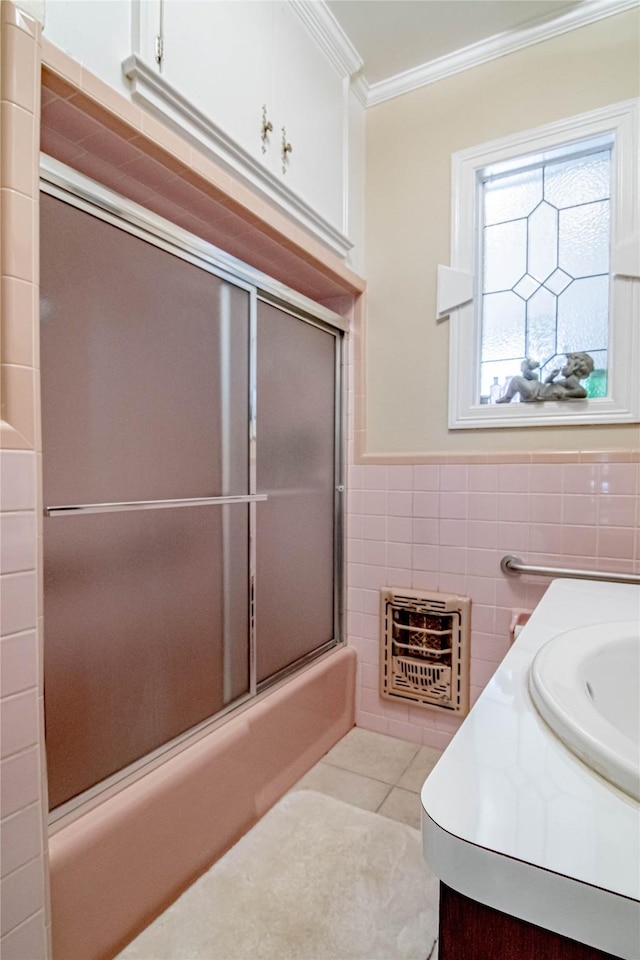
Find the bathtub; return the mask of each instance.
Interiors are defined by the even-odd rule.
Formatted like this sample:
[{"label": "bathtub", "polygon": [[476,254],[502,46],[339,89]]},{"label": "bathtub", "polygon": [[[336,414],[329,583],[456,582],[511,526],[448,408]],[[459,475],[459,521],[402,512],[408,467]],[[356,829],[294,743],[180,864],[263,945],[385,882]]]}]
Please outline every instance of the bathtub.
[{"label": "bathtub", "polygon": [[101,960],[117,953],[251,827],[314,764],[354,725],[355,651],[344,647],[325,656],[153,770],[52,834],[49,843],[53,960]]}]

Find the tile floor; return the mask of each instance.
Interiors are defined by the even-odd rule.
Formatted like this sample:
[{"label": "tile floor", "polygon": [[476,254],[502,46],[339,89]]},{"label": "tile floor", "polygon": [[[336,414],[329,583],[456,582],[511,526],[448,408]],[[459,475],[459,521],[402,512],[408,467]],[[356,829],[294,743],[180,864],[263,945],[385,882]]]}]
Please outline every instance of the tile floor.
[{"label": "tile floor", "polygon": [[441,755],[440,751],[354,726],[292,789],[311,789],[420,829],[420,790],[427,776]]}]

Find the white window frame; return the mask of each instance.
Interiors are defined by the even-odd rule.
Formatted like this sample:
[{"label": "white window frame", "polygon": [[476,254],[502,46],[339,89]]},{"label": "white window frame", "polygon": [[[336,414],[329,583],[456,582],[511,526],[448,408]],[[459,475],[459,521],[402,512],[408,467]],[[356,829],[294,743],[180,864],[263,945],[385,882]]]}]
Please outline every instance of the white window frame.
[{"label": "white window frame", "polygon": [[[638,238],[640,231],[640,173],[638,131],[639,100],[633,99],[456,153],[452,158],[452,225],[450,282],[459,281],[460,295],[450,311],[449,429],[457,429],[637,422],[640,418],[640,261]],[[489,405],[479,404],[482,278],[480,269],[481,173],[486,167],[553,151],[577,142],[610,134],[613,138],[611,166],[611,263],[610,271],[608,397],[581,400]],[[469,300],[469,287],[474,292]]]}]

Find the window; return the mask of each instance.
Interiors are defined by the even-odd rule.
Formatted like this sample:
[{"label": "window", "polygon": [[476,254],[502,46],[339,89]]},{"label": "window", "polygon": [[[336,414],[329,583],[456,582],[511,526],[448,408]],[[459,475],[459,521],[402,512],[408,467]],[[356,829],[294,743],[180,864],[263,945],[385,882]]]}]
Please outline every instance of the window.
[{"label": "window", "polygon": [[[452,277],[459,279],[461,292],[451,316],[450,428],[636,421],[640,417],[639,380],[632,358],[640,356],[638,285],[637,104],[632,101],[453,155]],[[542,386],[557,381],[570,353],[589,353],[595,368],[579,382],[587,396],[566,401],[520,402],[562,392]]]}]

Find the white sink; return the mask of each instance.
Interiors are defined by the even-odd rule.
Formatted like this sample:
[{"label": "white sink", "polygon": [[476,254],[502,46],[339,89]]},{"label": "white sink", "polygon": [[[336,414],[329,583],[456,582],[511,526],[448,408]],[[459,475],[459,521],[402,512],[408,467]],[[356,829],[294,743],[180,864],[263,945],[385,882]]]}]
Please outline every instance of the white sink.
[{"label": "white sink", "polygon": [[638,620],[603,623],[571,630],[558,635],[546,643],[534,657],[529,674],[529,687],[533,701],[540,715],[568,748],[594,771],[635,799],[640,801],[640,624]]}]

